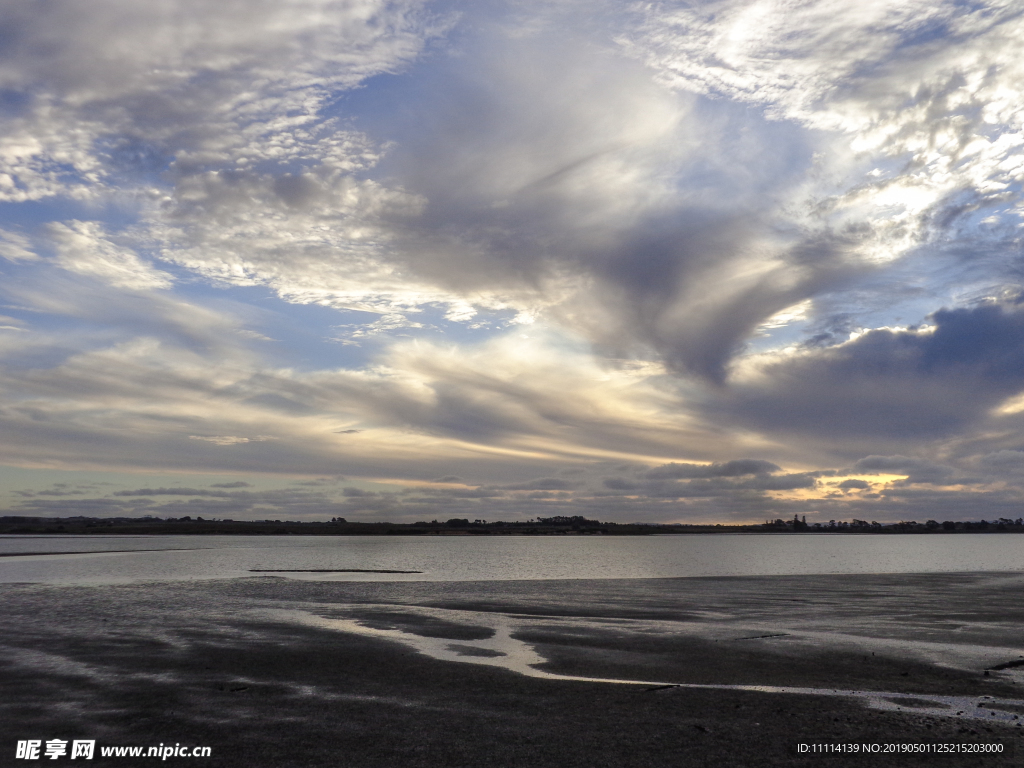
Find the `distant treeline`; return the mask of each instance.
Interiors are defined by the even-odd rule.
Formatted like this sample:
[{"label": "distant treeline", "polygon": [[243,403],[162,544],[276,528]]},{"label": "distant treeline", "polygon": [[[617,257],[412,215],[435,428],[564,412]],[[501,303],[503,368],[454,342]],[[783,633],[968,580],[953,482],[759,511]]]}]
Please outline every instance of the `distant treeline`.
[{"label": "distant treeline", "polygon": [[8,516],[0,518],[0,534],[24,533],[85,534],[119,534],[296,535],[627,535],[733,530],[756,530],[761,526],[694,526],[630,523],[604,523],[579,516],[540,518],[523,521],[491,521],[457,518],[409,523],[371,522],[352,522],[336,517],[328,521],[314,522],[275,519],[239,521],[228,519],[205,519],[201,517],[162,518],[151,516],[136,518],[95,518],[85,517],[49,518]]},{"label": "distant treeline", "polygon": [[492,521],[457,518],[406,523],[372,522],[351,522],[337,516],[328,521],[310,522],[274,519],[237,521],[229,519],[206,519],[199,517],[162,518],[150,516],[136,518],[48,517],[0,516],[0,534],[76,534],[297,535],[627,535],[710,533],[939,533],[976,532],[1024,532],[1024,519],[1001,518],[991,521],[942,521],[883,523],[858,520],[811,523],[799,518],[769,520],[759,525],[703,525],[601,522],[580,516],[541,517],[525,521]]},{"label": "distant treeline", "polygon": [[805,518],[795,517],[791,520],[778,519],[766,521],[761,528],[766,530],[800,532],[907,533],[942,533],[965,532],[1024,532],[1024,518],[1001,518],[991,521],[984,520],[976,521],[944,521],[928,520],[923,523],[915,521],[902,521],[894,523],[882,523],[854,519],[850,521],[832,520],[826,522],[807,523]]}]

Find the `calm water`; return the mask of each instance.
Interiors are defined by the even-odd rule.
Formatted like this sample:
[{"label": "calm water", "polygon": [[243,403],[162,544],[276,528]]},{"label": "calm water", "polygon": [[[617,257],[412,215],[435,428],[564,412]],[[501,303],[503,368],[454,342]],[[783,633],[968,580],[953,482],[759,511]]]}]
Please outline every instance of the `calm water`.
[{"label": "calm water", "polygon": [[83,583],[247,577],[256,576],[250,569],[374,569],[422,571],[418,574],[341,573],[337,574],[279,574],[291,578],[333,580],[405,580],[454,581],[536,579],[589,579],[764,575],[984,571],[1024,571],[1024,535],[1004,534],[912,535],[826,535],[715,534],[630,537],[415,537],[361,536],[343,537],[139,536],[0,536],[0,554],[26,553],[0,557],[0,582],[48,582]]}]

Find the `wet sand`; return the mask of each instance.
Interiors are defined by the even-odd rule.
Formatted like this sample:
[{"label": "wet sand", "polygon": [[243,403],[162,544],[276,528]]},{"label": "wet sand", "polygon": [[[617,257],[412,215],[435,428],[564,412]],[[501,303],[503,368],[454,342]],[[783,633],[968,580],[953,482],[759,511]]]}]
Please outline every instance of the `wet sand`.
[{"label": "wet sand", "polygon": [[[938,574],[928,575],[500,582],[331,582],[261,576],[235,580],[96,586],[2,585],[0,677],[0,765],[31,764],[13,759],[18,738],[96,739],[99,745],[189,744],[213,747],[206,765],[272,768],[299,766],[405,767],[478,766],[928,766],[1019,765],[1024,758],[1021,719],[1024,715],[1024,611],[1022,574]],[[798,743],[1002,743],[1002,755],[800,755]],[[97,756],[92,765],[156,764]],[[168,764],[194,764],[194,759],[168,758]]]}]

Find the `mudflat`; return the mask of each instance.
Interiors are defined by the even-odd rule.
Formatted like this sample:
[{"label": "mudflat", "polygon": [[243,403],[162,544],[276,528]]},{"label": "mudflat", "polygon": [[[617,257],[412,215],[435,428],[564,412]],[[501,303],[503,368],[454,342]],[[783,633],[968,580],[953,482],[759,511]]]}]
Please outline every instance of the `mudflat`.
[{"label": "mudflat", "polygon": [[[98,746],[209,745],[211,758],[168,757],[167,764],[277,768],[333,766],[377,768],[463,766],[567,767],[572,766],[960,766],[1019,765],[1024,758],[1024,604],[1020,599],[1024,575],[990,573],[689,579],[444,582],[353,582],[258,576],[243,579],[88,586],[17,584],[0,586],[3,653],[0,657],[0,765],[32,765],[15,757],[17,740],[96,740],[95,765],[156,765],[160,758],[103,758]],[[799,752],[800,744],[1000,745],[1001,752],[911,753]],[[44,764],[79,764],[64,757]]]}]

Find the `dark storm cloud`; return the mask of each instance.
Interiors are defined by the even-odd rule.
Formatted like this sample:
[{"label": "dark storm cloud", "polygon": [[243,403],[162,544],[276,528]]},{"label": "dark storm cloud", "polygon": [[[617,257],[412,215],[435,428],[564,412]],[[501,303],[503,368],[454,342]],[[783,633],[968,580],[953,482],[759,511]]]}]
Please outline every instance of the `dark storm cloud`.
[{"label": "dark storm cloud", "polygon": [[865,490],[871,488],[871,484],[865,481],[857,479],[849,479],[840,483],[837,487],[844,490],[856,489],[857,490]]},{"label": "dark storm cloud", "polygon": [[842,345],[795,354],[764,365],[756,379],[737,383],[731,393],[724,396],[730,409],[744,421],[772,431],[818,435],[842,440],[873,436],[899,441],[950,435],[979,421],[995,406],[1024,388],[1024,311],[1014,304],[989,304],[970,309],[941,310],[930,316],[934,329],[906,330],[876,329]]},{"label": "dark storm cloud", "polygon": [[853,471],[861,473],[875,473],[906,474],[908,483],[942,483],[950,479],[956,472],[955,468],[930,461],[898,455],[892,456],[869,456],[859,460],[853,465]]},{"label": "dark storm cloud", "polygon": [[342,489],[343,496],[347,498],[368,498],[378,496],[379,494],[354,487],[346,487]]},{"label": "dark storm cloud", "polygon": [[636,490],[641,487],[640,484],[619,478],[608,478],[603,481],[603,485],[607,488],[612,490],[629,491]]},{"label": "dark storm cloud", "polygon": [[20,503],[12,510],[13,514],[48,516],[91,516],[106,517],[130,514],[142,510],[149,515],[155,505],[151,499],[125,500],[106,498],[94,498],[92,499],[69,499],[65,500],[37,499]]},{"label": "dark storm cloud", "polygon": [[1005,473],[1016,474],[1024,472],[1024,451],[1012,450],[1001,450],[978,457],[979,466],[995,474],[1001,474]]},{"label": "dark storm cloud", "polygon": [[779,491],[815,488],[818,480],[810,473],[793,473],[788,474],[769,476],[759,476],[736,483],[736,487],[742,489],[764,491]]},{"label": "dark storm cloud", "polygon": [[238,495],[223,491],[214,491],[206,489],[178,488],[158,488],[154,489],[144,488],[142,489],[119,491],[113,493],[112,496],[158,496],[162,495],[181,496],[204,496],[213,497],[228,498]]},{"label": "dark storm cloud", "polygon": [[[145,488],[112,492],[110,496],[119,498],[132,497],[144,497],[150,499],[154,497],[193,497],[189,504],[198,503],[202,498],[212,503],[225,503],[236,504],[241,509],[263,504],[286,507],[297,505],[302,506],[332,501],[333,497],[327,493],[291,488],[268,489],[256,491],[240,490],[217,490],[174,487],[170,488]],[[354,488],[345,488],[342,493],[347,496],[377,495]]]},{"label": "dark storm cloud", "polygon": [[521,491],[522,490],[544,490],[548,491],[557,490],[570,490],[579,484],[556,478],[540,478],[526,482],[495,487],[499,490]]},{"label": "dark storm cloud", "polygon": [[794,473],[780,475],[757,475],[744,479],[725,477],[716,477],[704,479],[693,479],[685,482],[653,481],[643,486],[641,493],[652,497],[685,498],[716,497],[734,495],[739,495],[744,492],[784,491],[815,488],[818,481],[807,473]]},{"label": "dark storm cloud", "polygon": [[[422,502],[428,496],[444,500],[467,499],[490,499],[506,497],[505,491],[490,487],[466,488],[451,489],[447,488],[431,488],[412,488],[407,490],[408,494],[419,497]],[[432,504],[435,499],[431,499]]]},{"label": "dark storm cloud", "polygon": [[671,479],[725,477],[737,477],[747,475],[760,475],[769,474],[781,471],[780,467],[768,461],[749,459],[743,459],[705,465],[682,463],[672,463],[651,469],[644,474],[648,479]]},{"label": "dark storm cloud", "polygon": [[258,491],[234,491],[187,488],[144,488],[113,492],[106,498],[67,499],[55,500],[35,498],[22,502],[16,509],[17,514],[69,516],[78,515],[107,517],[148,514],[164,518],[185,516],[230,517],[237,519],[292,518],[326,519],[344,513],[345,505],[329,494],[291,488],[270,489]]}]

